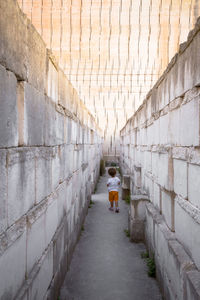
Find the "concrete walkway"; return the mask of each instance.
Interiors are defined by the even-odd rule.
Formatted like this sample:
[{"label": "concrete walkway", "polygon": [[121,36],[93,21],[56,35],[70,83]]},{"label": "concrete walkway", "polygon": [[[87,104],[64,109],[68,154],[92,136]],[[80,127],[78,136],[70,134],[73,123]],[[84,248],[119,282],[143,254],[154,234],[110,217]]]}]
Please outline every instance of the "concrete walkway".
[{"label": "concrete walkway", "polygon": [[84,224],[84,230],[74,253],[69,271],[66,276],[60,295],[60,300],[145,300],[149,299],[154,300],[162,299],[156,280],[148,277],[146,265],[140,255],[145,249],[144,244],[138,244],[130,243],[123,230],[127,228],[128,210],[128,206],[124,201],[120,200],[120,214],[108,210],[109,204],[107,198],[107,190],[106,183],[108,176],[106,175],[99,179],[96,193],[91,197],[95,204],[90,208]]}]

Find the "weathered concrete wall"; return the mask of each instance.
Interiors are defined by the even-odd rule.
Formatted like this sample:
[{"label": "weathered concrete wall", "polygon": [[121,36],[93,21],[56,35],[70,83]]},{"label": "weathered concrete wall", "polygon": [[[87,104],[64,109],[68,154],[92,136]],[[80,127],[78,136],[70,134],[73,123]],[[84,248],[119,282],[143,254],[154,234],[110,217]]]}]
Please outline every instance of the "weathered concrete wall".
[{"label": "weathered concrete wall", "polygon": [[28,19],[23,14],[14,0],[1,0],[0,5],[0,299],[57,299],[57,293],[70,261],[71,255],[79,234],[87,209],[88,203],[99,174],[99,163],[101,155],[101,133],[93,118],[78,98],[77,94],[63,73],[58,67],[54,58],[47,50],[45,44]]},{"label": "weathered concrete wall", "polygon": [[194,30],[189,34],[187,42],[181,45],[178,54],[174,57],[166,70],[154,87],[149,93],[141,106],[121,131],[121,163],[124,173],[130,174],[131,180],[131,195],[142,195],[147,194],[150,202],[146,204],[146,240],[149,250],[154,253],[157,266],[157,274],[162,286],[166,299],[200,299],[200,233],[200,150],[200,28],[200,18]]}]

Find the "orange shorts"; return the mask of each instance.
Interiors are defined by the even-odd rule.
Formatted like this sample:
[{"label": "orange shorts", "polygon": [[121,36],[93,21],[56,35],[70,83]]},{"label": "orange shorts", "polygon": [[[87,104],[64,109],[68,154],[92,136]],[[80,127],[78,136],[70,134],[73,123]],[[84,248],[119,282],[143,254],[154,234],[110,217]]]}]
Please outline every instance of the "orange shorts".
[{"label": "orange shorts", "polygon": [[118,201],[118,192],[116,191],[110,191],[109,194],[109,201],[111,202],[116,201],[114,202]]}]

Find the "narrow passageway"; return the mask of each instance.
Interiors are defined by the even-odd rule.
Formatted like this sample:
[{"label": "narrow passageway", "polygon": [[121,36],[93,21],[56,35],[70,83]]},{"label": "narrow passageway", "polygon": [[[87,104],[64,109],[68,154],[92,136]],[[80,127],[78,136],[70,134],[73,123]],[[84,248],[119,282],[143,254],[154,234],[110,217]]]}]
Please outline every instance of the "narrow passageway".
[{"label": "narrow passageway", "polygon": [[94,203],[90,209],[86,218],[83,231],[79,242],[75,249],[69,271],[66,276],[64,283],[61,289],[60,298],[62,300],[128,300],[132,299],[136,300],[149,299],[154,300],[162,299],[156,280],[148,277],[146,267],[144,262],[141,258],[141,252],[145,250],[145,245],[130,243],[124,232],[127,227],[128,221],[128,207],[124,201],[120,200],[120,214],[108,210],[109,204],[107,198],[107,191],[106,182],[109,175],[106,174],[100,178],[97,187],[96,193],[91,197]]}]

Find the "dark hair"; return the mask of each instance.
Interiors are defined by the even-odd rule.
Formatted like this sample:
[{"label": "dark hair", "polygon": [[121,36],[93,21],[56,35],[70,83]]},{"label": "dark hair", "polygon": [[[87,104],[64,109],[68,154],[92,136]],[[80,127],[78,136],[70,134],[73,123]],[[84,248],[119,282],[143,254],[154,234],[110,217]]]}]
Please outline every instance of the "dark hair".
[{"label": "dark hair", "polygon": [[108,174],[113,177],[116,175],[116,169],[114,168],[109,168],[108,170]]}]

